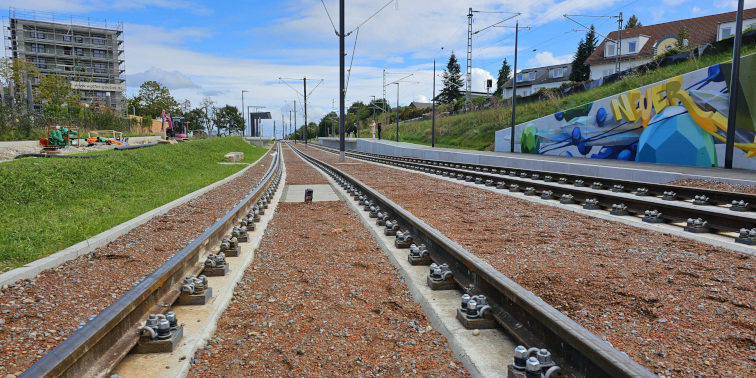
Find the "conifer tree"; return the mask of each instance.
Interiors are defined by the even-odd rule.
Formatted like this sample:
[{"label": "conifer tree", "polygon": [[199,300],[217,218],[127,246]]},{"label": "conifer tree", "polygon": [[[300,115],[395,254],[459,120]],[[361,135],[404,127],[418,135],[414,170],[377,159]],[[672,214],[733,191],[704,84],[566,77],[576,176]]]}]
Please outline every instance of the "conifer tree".
[{"label": "conifer tree", "polygon": [[574,82],[580,82],[588,80],[590,77],[590,67],[584,63],[595,49],[597,44],[597,38],[593,24],[590,29],[586,34],[585,39],[581,39],[576,52],[572,64],[572,68],[569,79]]},{"label": "conifer tree", "polygon": [[499,71],[497,82],[497,88],[493,94],[495,96],[501,98],[503,97],[503,92],[505,83],[510,79],[511,73],[511,68],[505,58],[501,68]]},{"label": "conifer tree", "polygon": [[462,97],[461,89],[463,85],[463,81],[461,77],[461,69],[454,52],[452,52],[446,67],[442,75],[443,79],[443,88],[438,97],[439,101],[443,104],[451,103]]}]

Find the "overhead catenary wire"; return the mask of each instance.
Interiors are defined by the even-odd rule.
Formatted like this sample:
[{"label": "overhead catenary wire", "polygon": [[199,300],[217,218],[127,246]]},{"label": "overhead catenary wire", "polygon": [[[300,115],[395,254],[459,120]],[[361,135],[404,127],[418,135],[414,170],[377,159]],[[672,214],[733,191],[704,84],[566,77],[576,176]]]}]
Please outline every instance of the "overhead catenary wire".
[{"label": "overhead catenary wire", "polygon": [[355,31],[356,31],[362,26],[379,13],[389,5],[393,2],[399,0],[389,0],[389,2],[387,3],[372,15],[369,17],[355,28],[351,31],[344,36],[348,36]]},{"label": "overhead catenary wire", "polygon": [[331,23],[335,33],[338,37],[338,32],[332,19],[324,1],[325,0],[321,0],[321,1]]},{"label": "overhead catenary wire", "polygon": [[359,29],[355,29],[357,30],[357,35],[356,33],[353,49],[353,51],[350,62],[350,66],[348,70],[347,71],[348,73],[343,95],[346,96],[348,89],[349,82],[351,75],[351,70],[353,66],[353,64],[356,48],[357,41],[359,34]]}]

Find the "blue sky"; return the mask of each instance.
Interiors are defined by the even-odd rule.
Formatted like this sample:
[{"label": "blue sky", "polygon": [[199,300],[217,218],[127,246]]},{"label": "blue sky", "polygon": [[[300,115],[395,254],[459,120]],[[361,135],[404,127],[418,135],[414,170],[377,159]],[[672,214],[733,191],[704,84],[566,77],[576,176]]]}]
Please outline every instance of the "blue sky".
[{"label": "blue sky", "polygon": [[[189,99],[194,107],[206,96],[220,105],[230,104],[241,108],[241,92],[245,89],[244,104],[262,106],[272,113],[280,134],[282,114],[288,124],[293,101],[297,101],[298,119],[302,124],[302,81],[287,81],[295,90],[280,82],[279,78],[308,78],[308,120],[317,121],[332,109],[333,101],[338,106],[338,41],[322,1],[306,0],[264,1],[138,0],[1,0],[2,9],[14,8],[101,19],[124,24],[126,76],[129,93],[136,93],[144,80],[156,80],[166,85],[177,100]],[[452,50],[457,55],[464,73],[466,69],[467,19],[468,7],[474,10],[473,32],[514,15],[494,12],[518,12],[522,14],[501,25],[513,26],[516,20],[533,29],[520,31],[518,69],[568,62],[585,33],[580,26],[564,18],[562,14],[615,15],[623,11],[625,20],[634,14],[646,25],[737,10],[733,0],[632,0],[626,1],[556,0],[482,0],[478,1],[436,0],[354,1],[346,0],[346,32],[356,30],[346,38],[347,69],[353,59],[347,94],[347,105],[354,101],[369,102],[372,96],[383,97],[383,70],[407,74],[387,76],[387,83],[412,73],[400,84],[399,103],[403,106],[414,100],[425,101],[432,96],[433,58],[437,60],[437,88],[441,87],[440,75]],[[512,64],[514,48],[514,30],[509,28],[487,28],[473,37],[473,90],[484,91],[485,78],[495,78],[504,58]],[[577,17],[584,24],[595,24],[599,33],[604,34],[617,29],[616,19]],[[325,5],[338,28],[338,0],[325,0]],[[386,87],[386,97],[393,107],[397,99],[396,84]],[[266,120],[264,134],[272,134],[273,122]],[[745,0],[746,8],[756,7],[756,0]]]}]

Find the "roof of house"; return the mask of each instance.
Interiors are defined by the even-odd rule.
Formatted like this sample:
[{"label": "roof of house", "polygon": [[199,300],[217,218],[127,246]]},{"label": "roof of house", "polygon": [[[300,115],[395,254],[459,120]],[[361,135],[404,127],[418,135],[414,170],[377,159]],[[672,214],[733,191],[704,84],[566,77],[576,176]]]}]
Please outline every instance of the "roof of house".
[{"label": "roof of house", "polygon": [[[521,74],[528,74],[535,71],[536,75],[535,80],[525,80],[517,82],[517,87],[521,87],[558,82],[570,81],[568,78],[571,72],[571,67],[572,63],[565,63],[556,65],[524,69],[519,72]],[[549,72],[556,68],[563,68],[563,76],[554,78],[550,77]],[[504,88],[512,88],[512,83],[513,79],[510,79],[504,84]]]},{"label": "roof of house", "polygon": [[[692,47],[717,41],[718,24],[735,21],[736,12],[728,12],[719,14],[669,22],[623,30],[621,36],[623,40],[644,35],[650,38],[637,54],[625,54],[621,56],[621,60],[632,60],[640,58],[649,58],[656,55],[655,47],[659,41],[671,36],[677,36],[681,27],[685,26],[688,33],[688,45]],[[600,43],[586,61],[587,65],[612,62],[616,61],[616,56],[605,57],[604,54],[606,42],[616,40],[619,32],[613,31]],[[744,19],[756,18],[756,8],[744,9]]]},{"label": "roof of house", "polygon": [[424,102],[412,101],[409,106],[414,107],[418,109],[423,109],[428,108],[432,106],[432,103],[426,103]]}]

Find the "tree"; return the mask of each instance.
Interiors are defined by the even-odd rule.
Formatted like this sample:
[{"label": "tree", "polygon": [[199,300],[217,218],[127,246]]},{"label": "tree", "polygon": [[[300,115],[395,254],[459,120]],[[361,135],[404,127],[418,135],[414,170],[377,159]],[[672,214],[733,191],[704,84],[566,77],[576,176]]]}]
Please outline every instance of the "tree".
[{"label": "tree", "polygon": [[194,132],[199,131],[203,131],[207,122],[204,108],[196,108],[184,114],[186,122],[189,122],[188,130]]},{"label": "tree", "polygon": [[443,79],[443,88],[441,92],[438,96],[439,101],[443,104],[451,103],[456,101],[463,96],[460,89],[463,85],[460,66],[454,53],[452,52],[446,67],[442,75]]},{"label": "tree", "polygon": [[687,47],[688,33],[687,28],[683,25],[679,28],[678,32],[677,41],[675,47],[679,49],[686,49]]},{"label": "tree", "polygon": [[55,117],[65,117],[68,113],[68,109],[64,110],[64,105],[69,109],[77,110],[81,107],[80,100],[81,96],[78,91],[73,91],[69,83],[64,77],[52,74],[40,76],[37,92],[37,97],[43,104],[43,112],[47,115]]},{"label": "tree", "polygon": [[597,39],[594,26],[592,24],[590,30],[586,33],[586,37],[580,41],[572,63],[572,69],[568,80],[575,82],[580,82],[588,80],[590,77],[590,67],[584,63],[595,49],[597,44]]},{"label": "tree", "polygon": [[338,131],[338,114],[333,111],[322,117],[318,125],[318,136],[325,136],[329,135],[332,130],[336,134]]},{"label": "tree", "polygon": [[3,58],[0,62],[0,76],[4,79],[3,81],[7,83],[13,82],[15,89],[15,96],[17,101],[25,97],[27,80],[39,76],[39,72],[34,64],[27,61],[25,59]]},{"label": "tree", "polygon": [[507,81],[510,80],[511,72],[511,68],[507,62],[505,57],[502,67],[499,71],[497,82],[497,88],[493,94],[495,97],[502,98],[503,94],[504,86]]},{"label": "tree", "polygon": [[205,128],[206,128],[208,135],[212,135],[214,130],[214,119],[213,114],[215,110],[215,102],[209,97],[205,97],[201,102],[199,108],[204,109],[205,113],[205,117],[203,119]]},{"label": "tree", "polygon": [[219,108],[214,114],[215,121],[217,129],[217,134],[219,137],[224,129],[228,135],[229,135],[235,132],[241,132],[244,126],[244,122],[242,116],[237,107],[229,105],[225,105],[223,108]]},{"label": "tree", "polygon": [[138,94],[140,103],[141,115],[156,118],[161,116],[163,110],[172,114],[179,114],[179,104],[171,95],[169,90],[160,83],[156,81],[145,81],[140,87]]},{"label": "tree", "polygon": [[642,27],[643,26],[641,22],[639,22],[637,17],[633,14],[628,20],[624,28],[626,30],[634,28]]}]

